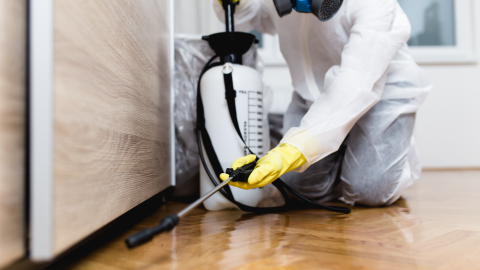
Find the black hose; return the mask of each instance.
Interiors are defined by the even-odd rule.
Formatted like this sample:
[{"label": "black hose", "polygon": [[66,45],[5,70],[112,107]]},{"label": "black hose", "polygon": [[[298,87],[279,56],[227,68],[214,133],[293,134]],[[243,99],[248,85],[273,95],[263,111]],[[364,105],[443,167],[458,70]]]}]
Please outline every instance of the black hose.
[{"label": "black hose", "polygon": [[[281,180],[282,179],[276,179],[273,183],[275,187],[277,187],[283,196],[286,204],[282,207],[252,207],[241,204],[234,199],[233,195],[229,194],[222,189],[219,191],[223,196],[231,202],[238,206],[242,211],[264,213],[285,211],[288,203],[288,197],[284,189],[288,191],[296,197],[309,205],[309,208],[320,209],[347,214],[351,212],[351,208],[343,207],[326,206],[317,203],[307,198],[300,194]],[[203,153],[201,131],[199,127],[205,128],[203,124],[200,124],[199,116],[197,114],[197,138],[199,155],[202,163],[207,174],[214,186],[218,185],[216,178],[209,169]],[[197,92],[200,91],[200,82],[205,72],[214,66],[222,64],[219,62],[212,64],[212,63],[219,55],[214,55],[206,64],[202,70],[199,77],[197,87]],[[244,142],[250,153],[255,154],[250,149]],[[201,100],[197,98],[197,102],[201,102]],[[199,93],[196,94],[200,97]]]}]

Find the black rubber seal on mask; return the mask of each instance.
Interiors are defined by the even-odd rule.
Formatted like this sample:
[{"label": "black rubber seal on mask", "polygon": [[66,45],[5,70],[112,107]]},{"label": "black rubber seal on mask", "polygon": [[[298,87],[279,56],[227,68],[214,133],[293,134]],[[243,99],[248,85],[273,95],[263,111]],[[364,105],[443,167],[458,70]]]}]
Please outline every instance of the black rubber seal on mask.
[{"label": "black rubber seal on mask", "polygon": [[289,0],[273,0],[276,10],[279,16],[282,17],[291,13],[292,12],[292,8],[291,1]]}]

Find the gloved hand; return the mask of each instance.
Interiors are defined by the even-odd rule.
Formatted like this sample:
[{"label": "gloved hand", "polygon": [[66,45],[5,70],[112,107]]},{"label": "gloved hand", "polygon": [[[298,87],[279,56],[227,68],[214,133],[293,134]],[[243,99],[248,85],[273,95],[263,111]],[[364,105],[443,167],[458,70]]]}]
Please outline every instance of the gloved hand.
[{"label": "gloved hand", "polygon": [[[303,165],[306,161],[306,159],[302,153],[296,148],[286,143],[285,143],[280,146],[275,148],[268,152],[266,156],[262,157],[257,163],[254,170],[248,178],[248,183],[242,182],[231,182],[228,184],[239,188],[249,190],[247,189],[262,187],[274,181],[282,175]],[[242,157],[236,160],[230,167],[234,170],[238,168],[254,161],[256,157],[255,155],[247,155],[249,156]],[[229,174],[222,173],[219,178],[223,181],[229,178]]]},{"label": "gloved hand", "polygon": [[[232,3],[236,3],[240,1],[241,0],[231,0]],[[223,4],[222,0],[217,0],[219,1],[222,6]]]}]

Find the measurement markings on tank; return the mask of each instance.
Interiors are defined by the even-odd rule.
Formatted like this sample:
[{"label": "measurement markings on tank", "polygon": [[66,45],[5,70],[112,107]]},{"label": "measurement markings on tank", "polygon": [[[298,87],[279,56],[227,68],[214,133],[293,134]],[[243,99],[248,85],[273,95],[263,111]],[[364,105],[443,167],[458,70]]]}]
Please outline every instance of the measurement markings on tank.
[{"label": "measurement markings on tank", "polygon": [[[244,120],[244,132],[243,136],[245,139],[246,141],[247,139],[247,129],[248,131],[247,125],[248,125],[246,120],[245,122]],[[247,152],[247,148],[245,145],[244,149],[244,153],[245,155],[249,154]]]},{"label": "measurement markings on tank", "polygon": [[263,148],[263,102],[262,93],[259,91],[247,91],[248,99],[248,123],[248,146],[253,149],[258,149],[257,155],[263,155],[263,150],[259,150]]}]

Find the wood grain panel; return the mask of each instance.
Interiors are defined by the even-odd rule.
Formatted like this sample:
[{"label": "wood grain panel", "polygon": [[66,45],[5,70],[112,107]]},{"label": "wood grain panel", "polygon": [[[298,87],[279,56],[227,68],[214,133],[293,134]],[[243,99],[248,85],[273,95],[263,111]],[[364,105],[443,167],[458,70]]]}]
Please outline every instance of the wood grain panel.
[{"label": "wood grain panel", "polygon": [[25,75],[26,71],[26,31],[26,0],[0,0],[0,268],[24,255],[24,143],[25,99],[26,87]]},{"label": "wood grain panel", "polygon": [[170,127],[170,49],[169,0],[55,0],[54,45],[55,52],[54,67],[55,130],[54,128],[54,252],[58,254],[117,217],[170,185],[171,174]]},{"label": "wood grain panel", "polygon": [[179,203],[168,203],[127,232],[78,261],[61,268],[78,270],[141,269],[326,269],[480,269],[480,197],[478,193],[480,186],[480,171],[425,172],[420,180],[406,191],[403,197],[394,204],[387,207],[354,207],[352,213],[347,215],[317,210],[292,210],[284,213],[270,214],[250,214],[238,210],[209,212],[201,208],[196,209],[180,221],[179,225],[170,232],[161,234],[148,243],[132,250],[127,249],[124,243],[125,237],[141,229],[156,225],[162,217],[180,210],[187,205]]}]

